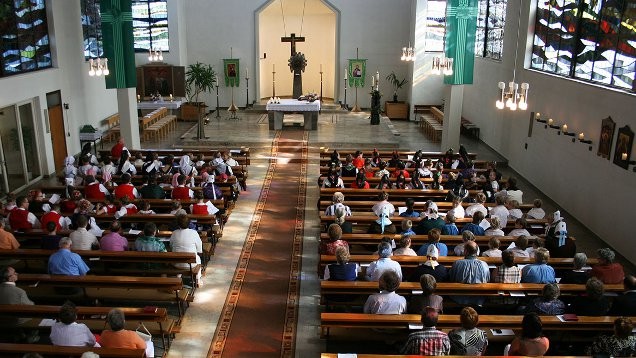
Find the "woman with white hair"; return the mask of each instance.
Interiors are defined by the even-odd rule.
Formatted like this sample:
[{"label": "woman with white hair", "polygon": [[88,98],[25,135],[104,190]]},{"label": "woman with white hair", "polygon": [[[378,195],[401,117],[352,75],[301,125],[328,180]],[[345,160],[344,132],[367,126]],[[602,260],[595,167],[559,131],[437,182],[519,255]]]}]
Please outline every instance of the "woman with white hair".
[{"label": "woman with white hair", "polygon": [[615,258],[615,252],[609,248],[602,248],[597,250],[597,254],[599,263],[593,266],[590,272],[590,276],[598,278],[605,284],[615,284],[622,283],[625,276],[623,267],[620,263],[614,262]]},{"label": "woman with white hair", "polygon": [[345,195],[341,192],[335,192],[332,197],[332,202],[333,204],[328,207],[325,211],[325,215],[328,216],[334,216],[337,208],[342,208],[344,209],[347,216],[352,216],[351,211],[349,207],[345,205],[344,204]]},{"label": "woman with white hair", "polygon": [[106,318],[106,321],[110,328],[102,332],[100,338],[100,346],[107,348],[117,348],[140,349],[146,349],[146,342],[134,331],[124,329],[125,327],[125,317],[123,311],[117,308],[110,310]]},{"label": "woman with white hair", "polygon": [[573,269],[571,270],[564,271],[561,276],[561,281],[558,283],[567,284],[586,284],[589,277],[587,270],[582,269],[587,263],[587,257],[585,253],[580,252],[575,254],[573,260]]}]

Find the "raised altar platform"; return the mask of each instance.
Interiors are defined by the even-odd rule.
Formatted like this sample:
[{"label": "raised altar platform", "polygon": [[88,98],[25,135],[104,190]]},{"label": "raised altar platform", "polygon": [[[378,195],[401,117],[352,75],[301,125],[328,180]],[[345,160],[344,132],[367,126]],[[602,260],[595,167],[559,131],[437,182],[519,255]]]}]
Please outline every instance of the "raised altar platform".
[{"label": "raised altar platform", "polygon": [[304,119],[304,130],[316,130],[317,128],[318,114],[320,110],[320,101],[309,102],[307,101],[299,101],[295,99],[281,99],[279,103],[269,103],[265,106],[268,112],[269,126],[269,130],[281,130],[283,127],[283,118],[285,113],[298,112],[302,112]]}]

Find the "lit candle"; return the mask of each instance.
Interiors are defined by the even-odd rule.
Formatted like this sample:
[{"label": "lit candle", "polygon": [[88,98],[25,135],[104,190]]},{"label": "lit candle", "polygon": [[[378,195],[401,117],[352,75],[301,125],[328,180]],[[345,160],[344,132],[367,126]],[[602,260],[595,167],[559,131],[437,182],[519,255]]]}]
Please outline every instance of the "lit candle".
[{"label": "lit candle", "polygon": [[565,134],[567,132],[568,128],[567,124],[565,124],[562,126],[562,130]]},{"label": "lit candle", "polygon": [[140,95],[137,95],[137,100],[140,101],[141,97]]},{"label": "lit candle", "polygon": [[622,161],[626,161],[627,159],[627,154],[625,151],[623,154],[622,152],[621,159]]},{"label": "lit candle", "polygon": [[173,95],[171,94],[169,94],[169,97],[172,102],[173,99]]},{"label": "lit candle", "polygon": [[578,139],[582,141],[582,139],[583,141],[585,137],[583,132],[581,132],[578,137]]},{"label": "lit candle", "polygon": [[379,79],[380,79],[379,75],[379,71],[376,71],[376,84],[379,84]]},{"label": "lit candle", "polygon": [[345,81],[348,80],[348,72],[346,67],[345,66],[344,73],[344,79]]},{"label": "lit candle", "polygon": [[550,118],[548,120],[548,125],[553,125],[553,120],[554,119]]}]

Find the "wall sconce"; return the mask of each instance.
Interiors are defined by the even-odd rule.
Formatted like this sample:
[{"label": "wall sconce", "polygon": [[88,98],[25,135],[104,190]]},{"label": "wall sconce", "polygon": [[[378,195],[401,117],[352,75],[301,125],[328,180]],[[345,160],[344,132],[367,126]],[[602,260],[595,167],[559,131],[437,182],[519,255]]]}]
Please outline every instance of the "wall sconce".
[{"label": "wall sconce", "polygon": [[554,125],[554,120],[551,118],[550,117],[547,121],[547,124],[545,128],[549,127],[553,129],[560,129],[562,128],[557,125]]},{"label": "wall sconce", "polygon": [[[588,150],[591,151],[592,151],[592,140],[586,140],[583,132],[580,132],[578,136],[578,141],[581,143],[587,144],[589,145]],[[574,138],[573,141],[574,143]]]},{"label": "wall sconce", "polygon": [[540,113],[538,112],[536,113],[535,114],[535,119],[537,122],[544,123],[544,124],[548,122],[547,121],[542,119],[541,118]]},{"label": "wall sconce", "polygon": [[571,132],[568,132],[568,128],[567,124],[565,124],[561,127],[561,131],[564,135],[573,137],[572,140],[572,142],[575,142],[575,137],[574,139],[575,133]]}]

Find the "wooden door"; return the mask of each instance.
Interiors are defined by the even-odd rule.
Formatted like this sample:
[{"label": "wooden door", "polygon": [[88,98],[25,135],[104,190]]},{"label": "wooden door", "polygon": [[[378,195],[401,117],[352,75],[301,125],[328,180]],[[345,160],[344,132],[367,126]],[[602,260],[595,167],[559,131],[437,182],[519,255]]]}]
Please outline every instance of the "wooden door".
[{"label": "wooden door", "polygon": [[48,108],[50,131],[54,157],[55,168],[58,170],[63,167],[64,160],[67,155],[66,137],[64,125],[62,105],[61,104]]}]

